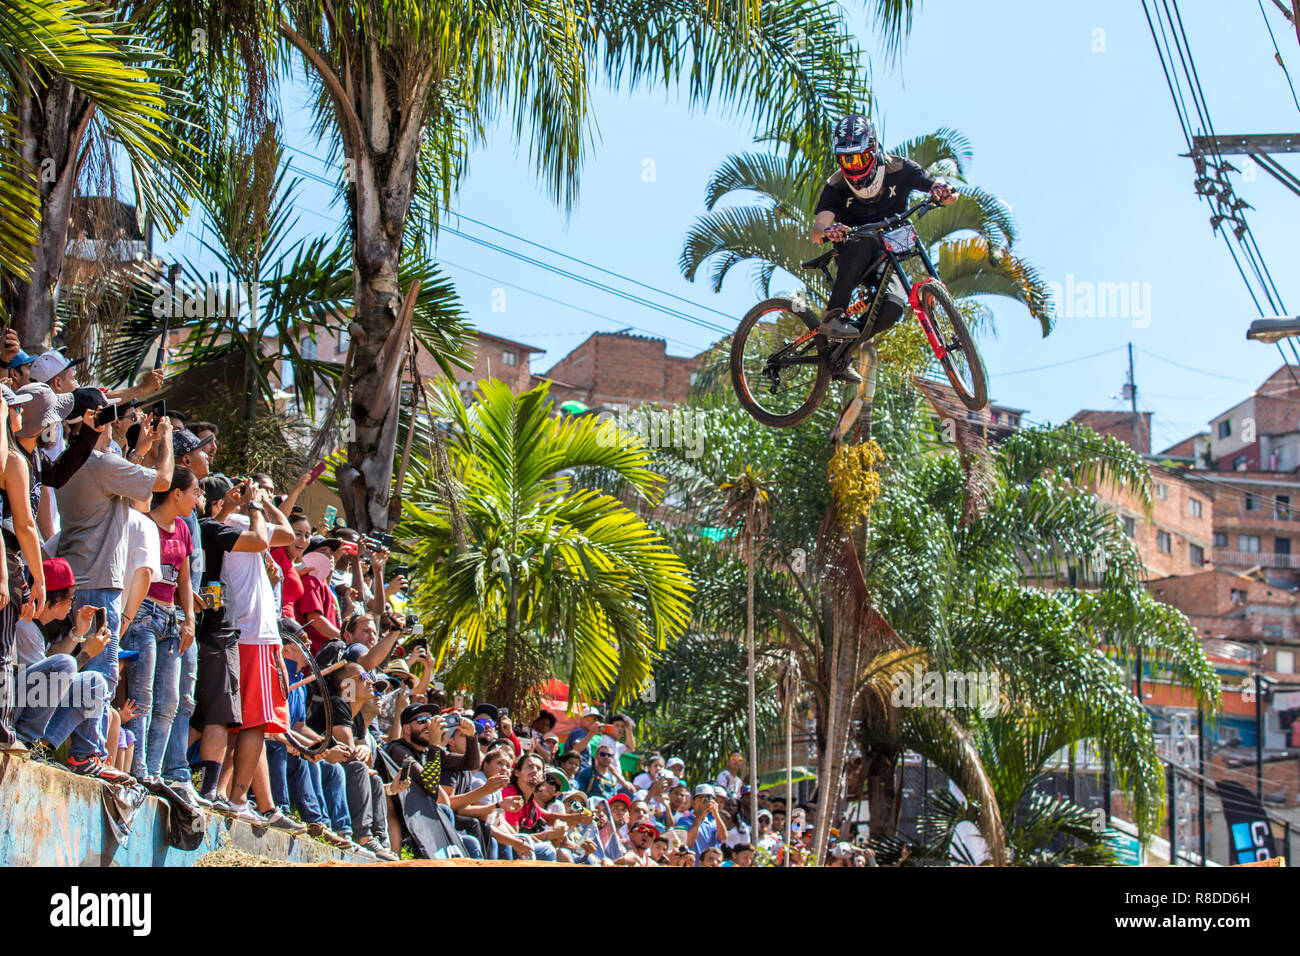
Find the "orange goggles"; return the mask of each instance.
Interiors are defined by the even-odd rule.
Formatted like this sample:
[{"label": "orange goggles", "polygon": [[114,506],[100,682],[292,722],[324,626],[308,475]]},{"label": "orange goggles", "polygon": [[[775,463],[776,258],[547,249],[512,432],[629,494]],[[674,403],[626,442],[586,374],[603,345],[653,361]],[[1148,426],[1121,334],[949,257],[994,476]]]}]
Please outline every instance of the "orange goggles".
[{"label": "orange goggles", "polygon": [[836,156],[840,168],[845,172],[856,176],[870,174],[876,165],[876,156],[874,152],[843,154]]}]

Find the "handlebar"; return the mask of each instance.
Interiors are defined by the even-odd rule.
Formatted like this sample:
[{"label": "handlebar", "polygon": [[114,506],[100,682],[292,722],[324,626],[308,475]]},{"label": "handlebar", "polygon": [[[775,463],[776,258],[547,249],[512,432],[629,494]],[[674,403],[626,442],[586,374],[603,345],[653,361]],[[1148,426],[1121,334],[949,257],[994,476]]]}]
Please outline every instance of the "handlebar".
[{"label": "handlebar", "polygon": [[869,232],[873,233],[887,231],[896,227],[908,220],[915,214],[919,213],[918,218],[940,206],[928,197],[905,212],[896,216],[880,221],[862,224],[853,228],[850,233],[850,239]]}]

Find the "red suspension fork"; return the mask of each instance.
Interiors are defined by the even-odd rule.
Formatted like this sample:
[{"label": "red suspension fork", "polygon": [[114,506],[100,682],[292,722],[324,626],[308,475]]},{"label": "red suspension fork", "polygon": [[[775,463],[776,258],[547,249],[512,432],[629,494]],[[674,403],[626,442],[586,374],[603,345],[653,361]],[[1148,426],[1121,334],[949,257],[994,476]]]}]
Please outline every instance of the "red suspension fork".
[{"label": "red suspension fork", "polygon": [[941,360],[947,355],[948,349],[939,337],[927,312],[922,306],[920,300],[920,291],[927,283],[939,283],[938,279],[930,277],[916,282],[911,287],[908,300],[909,306],[913,309],[931,348],[937,358]]}]

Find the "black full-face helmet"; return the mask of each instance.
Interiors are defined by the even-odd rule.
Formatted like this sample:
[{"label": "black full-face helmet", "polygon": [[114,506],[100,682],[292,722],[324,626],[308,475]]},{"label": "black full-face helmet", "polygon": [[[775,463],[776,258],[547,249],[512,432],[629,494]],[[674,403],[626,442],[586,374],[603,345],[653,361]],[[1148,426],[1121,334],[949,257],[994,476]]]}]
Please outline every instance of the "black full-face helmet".
[{"label": "black full-face helmet", "polygon": [[866,185],[886,159],[874,125],[869,118],[861,114],[849,114],[836,125],[833,136],[832,149],[839,168],[850,185],[855,186]]}]

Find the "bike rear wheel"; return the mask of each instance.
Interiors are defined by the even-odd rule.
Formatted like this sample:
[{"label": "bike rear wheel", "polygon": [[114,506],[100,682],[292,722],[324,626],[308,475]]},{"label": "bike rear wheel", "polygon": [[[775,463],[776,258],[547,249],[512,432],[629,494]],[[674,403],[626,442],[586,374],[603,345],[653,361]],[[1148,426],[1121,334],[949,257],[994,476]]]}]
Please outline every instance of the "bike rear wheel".
[{"label": "bike rear wheel", "polygon": [[945,350],[939,361],[950,383],[964,404],[971,410],[982,410],[987,404],[987,375],[982,361],[962,315],[946,289],[936,283],[926,282],[919,292],[920,303],[933,325],[934,330]]},{"label": "bike rear wheel", "polygon": [[824,336],[816,335],[774,361],[773,357],[810,330],[790,298],[772,298],[759,303],[742,320],[732,340],[730,367],[734,390],[742,407],[761,424],[776,428],[792,427],[806,421],[822,403],[832,378],[824,359],[828,345]]},{"label": "bike rear wheel", "polygon": [[310,714],[314,697],[322,702],[324,725],[320,741],[310,746],[304,745],[298,735],[293,735],[294,746],[306,756],[314,757],[322,754],[332,746],[333,714],[331,704],[331,694],[327,679],[322,673],[309,647],[297,637],[281,631],[282,640],[295,644],[307,662],[306,673],[299,673],[299,681],[310,677],[310,682],[305,685],[308,695],[307,707]]}]

